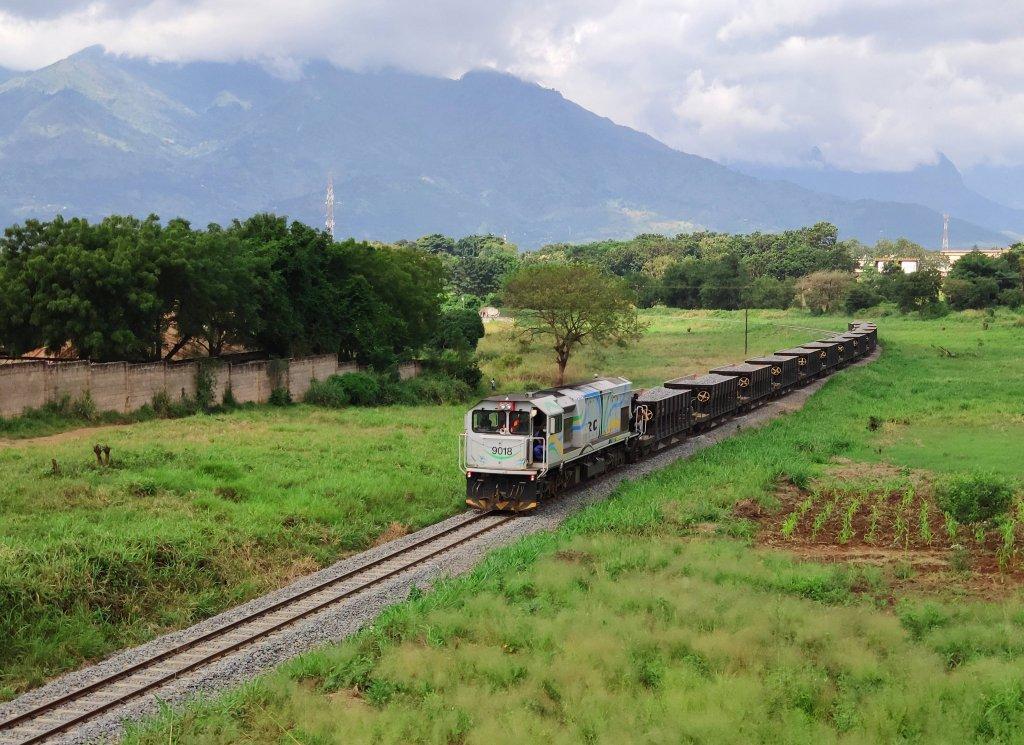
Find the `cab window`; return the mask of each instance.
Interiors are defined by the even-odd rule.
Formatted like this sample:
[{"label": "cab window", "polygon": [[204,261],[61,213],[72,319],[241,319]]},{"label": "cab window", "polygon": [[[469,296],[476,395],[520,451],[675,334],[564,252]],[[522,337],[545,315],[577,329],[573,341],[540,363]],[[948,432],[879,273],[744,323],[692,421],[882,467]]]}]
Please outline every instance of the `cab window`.
[{"label": "cab window", "polygon": [[509,434],[516,435],[529,435],[530,419],[528,411],[513,411],[509,413]]},{"label": "cab window", "polygon": [[563,416],[560,414],[553,416],[551,422],[552,420],[551,430],[550,434],[557,434],[561,432],[563,424]]},{"label": "cab window", "polygon": [[478,410],[473,412],[472,424],[474,432],[481,433],[498,433],[504,424],[505,412],[490,410]]}]

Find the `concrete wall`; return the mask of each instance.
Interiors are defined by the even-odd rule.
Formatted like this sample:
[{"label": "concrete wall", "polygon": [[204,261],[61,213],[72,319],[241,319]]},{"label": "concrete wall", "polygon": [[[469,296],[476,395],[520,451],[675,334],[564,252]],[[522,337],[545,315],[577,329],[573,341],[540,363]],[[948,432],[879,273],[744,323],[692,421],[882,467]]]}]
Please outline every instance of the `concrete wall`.
[{"label": "concrete wall", "polygon": [[[0,365],[0,417],[11,417],[66,397],[74,401],[90,394],[98,410],[128,413],[151,403],[156,395],[165,392],[172,401],[195,396],[198,363],[194,361],[133,364],[120,362],[108,363],[32,361]],[[212,372],[215,401],[220,402],[229,387],[237,403],[253,402],[265,403],[276,385],[288,388],[294,401],[300,401],[314,379],[323,380],[332,375],[358,371],[360,367],[353,363],[339,364],[333,354],[283,361],[264,360],[215,366]],[[400,365],[399,372],[403,380],[420,374],[418,362]]]}]

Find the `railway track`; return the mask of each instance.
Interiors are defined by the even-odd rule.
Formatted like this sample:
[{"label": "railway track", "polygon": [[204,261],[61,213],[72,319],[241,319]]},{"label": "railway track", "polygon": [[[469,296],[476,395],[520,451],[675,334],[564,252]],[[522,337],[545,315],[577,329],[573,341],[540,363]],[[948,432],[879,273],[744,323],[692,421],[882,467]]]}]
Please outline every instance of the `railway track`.
[{"label": "railway track", "polygon": [[354,597],[517,518],[492,512],[473,514],[435,534],[421,538],[351,569],[192,638],[139,660],[70,691],[41,702],[0,722],[0,742],[4,745],[24,745],[57,741],[68,736],[77,728],[140,696],[151,694],[182,677],[194,674],[213,663],[257,643],[272,639],[275,634],[340,602]]}]

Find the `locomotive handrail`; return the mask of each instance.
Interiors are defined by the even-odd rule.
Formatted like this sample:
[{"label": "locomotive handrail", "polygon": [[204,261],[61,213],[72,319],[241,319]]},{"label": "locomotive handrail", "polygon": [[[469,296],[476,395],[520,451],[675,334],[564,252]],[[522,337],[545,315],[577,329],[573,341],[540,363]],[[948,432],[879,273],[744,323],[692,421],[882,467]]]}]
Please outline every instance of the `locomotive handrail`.
[{"label": "locomotive handrail", "polygon": [[535,464],[537,463],[533,456],[534,444],[538,441],[542,446],[543,455],[540,463],[542,467],[539,475],[544,475],[548,469],[548,461],[547,438],[544,436],[534,436],[529,439],[528,462]]},{"label": "locomotive handrail", "polygon": [[459,434],[459,445],[458,462],[460,468],[464,474],[468,471],[468,433],[464,432]]}]

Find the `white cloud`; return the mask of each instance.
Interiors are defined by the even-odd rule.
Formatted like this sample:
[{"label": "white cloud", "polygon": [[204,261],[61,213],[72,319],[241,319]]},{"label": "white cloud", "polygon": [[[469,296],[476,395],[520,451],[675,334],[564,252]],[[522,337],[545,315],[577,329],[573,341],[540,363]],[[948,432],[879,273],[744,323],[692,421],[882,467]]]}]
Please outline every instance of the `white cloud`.
[{"label": "white cloud", "polygon": [[945,152],[963,167],[983,160],[1024,164],[1024,3],[992,0],[968,4],[948,0],[552,0],[489,2],[469,0],[385,0],[371,4],[354,0],[72,0],[45,3],[6,0],[0,15],[0,65],[24,69],[45,65],[96,42],[116,52],[174,61],[257,59],[279,71],[297,71],[305,59],[321,57],[348,68],[394,66],[429,74],[455,76],[474,67],[495,67],[538,81],[601,114],[646,131],[681,149],[716,158],[787,162],[817,146],[836,165],[855,168],[909,168]]}]

